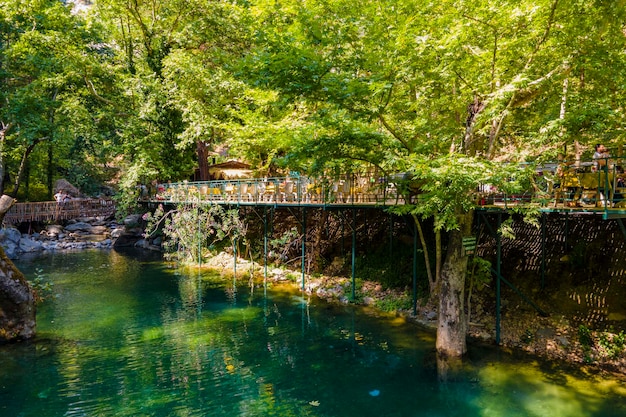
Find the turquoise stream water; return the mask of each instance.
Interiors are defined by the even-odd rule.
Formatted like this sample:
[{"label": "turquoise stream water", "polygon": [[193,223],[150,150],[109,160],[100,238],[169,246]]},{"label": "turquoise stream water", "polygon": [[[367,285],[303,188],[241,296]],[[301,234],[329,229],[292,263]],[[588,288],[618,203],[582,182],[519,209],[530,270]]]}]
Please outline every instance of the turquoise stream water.
[{"label": "turquoise stream water", "polygon": [[38,308],[38,340],[25,343],[0,345],[0,416],[385,416],[551,416],[568,417],[591,416],[626,416],[626,389],[623,381],[575,369],[568,369],[521,355],[515,357],[494,348],[472,348],[462,375],[443,383],[437,378],[433,334],[396,318],[381,316],[358,307],[330,305],[295,292],[242,285],[234,289],[232,280],[193,272],[186,274],[169,268],[157,259],[146,259],[137,254],[108,251],[88,251],[20,260],[19,267],[28,274],[42,273],[53,285],[53,296]]}]

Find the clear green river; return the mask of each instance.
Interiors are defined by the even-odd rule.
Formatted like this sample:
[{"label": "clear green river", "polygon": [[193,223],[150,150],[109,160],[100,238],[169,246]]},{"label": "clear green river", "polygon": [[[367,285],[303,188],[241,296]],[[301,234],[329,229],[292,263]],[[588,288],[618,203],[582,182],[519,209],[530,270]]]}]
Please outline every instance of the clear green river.
[{"label": "clear green river", "polygon": [[626,382],[522,355],[512,355],[496,348],[471,347],[461,375],[442,383],[438,378],[434,350],[434,334],[413,324],[350,305],[331,305],[293,291],[276,288],[251,287],[243,279],[236,288],[232,279],[171,269],[157,258],[108,250],[48,255],[19,261],[18,265],[28,276],[41,275],[53,283],[51,296],[38,308],[38,335],[35,341],[0,345],[0,416],[342,416],[485,416],[546,416],[553,417],[626,416]]}]

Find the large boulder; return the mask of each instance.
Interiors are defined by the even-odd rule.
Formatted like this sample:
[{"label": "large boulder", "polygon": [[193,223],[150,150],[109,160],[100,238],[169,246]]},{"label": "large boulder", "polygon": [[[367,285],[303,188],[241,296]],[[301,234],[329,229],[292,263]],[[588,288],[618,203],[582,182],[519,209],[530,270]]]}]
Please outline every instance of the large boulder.
[{"label": "large boulder", "polygon": [[0,247],[0,341],[11,341],[30,338],[35,335],[36,325],[36,308],[34,296],[24,276],[14,265]]},{"label": "large boulder", "polygon": [[142,239],[141,236],[138,236],[134,234],[123,234],[117,238],[114,242],[113,247],[116,248],[127,247],[131,247],[135,245],[136,243]]},{"label": "large boulder", "polygon": [[69,232],[82,231],[91,233],[92,229],[93,226],[91,224],[84,222],[75,222],[77,223],[70,224],[66,226],[65,227],[65,231]]},{"label": "large boulder", "polygon": [[18,244],[21,238],[21,233],[17,228],[13,227],[8,227],[0,229],[0,243],[7,242],[13,242],[14,244]]},{"label": "large boulder", "polygon": [[64,179],[60,179],[55,182],[54,189],[55,193],[62,191],[74,198],[82,197],[82,194],[80,190],[68,181]]},{"label": "large boulder", "polygon": [[19,245],[19,250],[24,253],[28,253],[42,251],[44,248],[42,242],[28,238],[28,237],[24,238],[24,237],[20,240]]},{"label": "large boulder", "polygon": [[131,228],[140,227],[142,222],[142,216],[139,214],[132,214],[127,216],[124,220],[124,224],[127,228]]},{"label": "large boulder", "polygon": [[0,245],[4,250],[7,257],[11,259],[18,259],[20,241],[22,236],[19,230],[13,227],[8,227],[0,229]]},{"label": "large boulder", "polygon": [[19,247],[19,244],[12,241],[7,241],[0,243],[0,247],[4,249],[6,256],[11,259],[18,259],[19,255],[18,251]]},{"label": "large boulder", "polygon": [[91,227],[90,233],[92,234],[99,235],[103,235],[107,234],[109,230],[106,226],[95,225]]}]

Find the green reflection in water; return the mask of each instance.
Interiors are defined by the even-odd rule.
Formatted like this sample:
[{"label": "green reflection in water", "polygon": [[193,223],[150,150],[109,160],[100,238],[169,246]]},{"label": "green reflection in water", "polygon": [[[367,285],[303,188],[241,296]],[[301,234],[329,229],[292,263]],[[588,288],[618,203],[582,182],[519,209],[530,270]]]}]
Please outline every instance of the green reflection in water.
[{"label": "green reflection in water", "polygon": [[232,282],[215,276],[168,269],[160,260],[110,251],[50,255],[20,262],[19,266],[26,274],[38,267],[54,282],[54,297],[41,306],[38,315],[38,339],[33,342],[0,346],[0,416],[349,416],[626,416],[626,394],[621,381],[541,362],[525,356],[513,356],[494,349],[472,348],[462,376],[446,383],[437,382],[433,335],[395,317],[376,316],[375,312],[350,306],[328,305],[295,292],[271,290],[265,298],[263,288],[232,288]]}]

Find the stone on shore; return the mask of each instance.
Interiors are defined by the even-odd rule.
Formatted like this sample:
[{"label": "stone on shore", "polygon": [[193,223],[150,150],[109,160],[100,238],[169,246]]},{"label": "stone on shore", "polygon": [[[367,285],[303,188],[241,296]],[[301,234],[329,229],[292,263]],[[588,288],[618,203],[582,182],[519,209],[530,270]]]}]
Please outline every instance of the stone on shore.
[{"label": "stone on shore", "polygon": [[46,226],[29,234],[23,234],[15,227],[0,228],[0,245],[9,259],[17,259],[21,254],[45,251],[68,250],[75,250],[93,248],[133,247],[133,246],[155,251],[161,250],[161,239],[144,240],[143,231],[136,223],[141,217],[131,216],[122,225],[114,221],[87,217],[69,221],[67,225],[54,224]]}]

